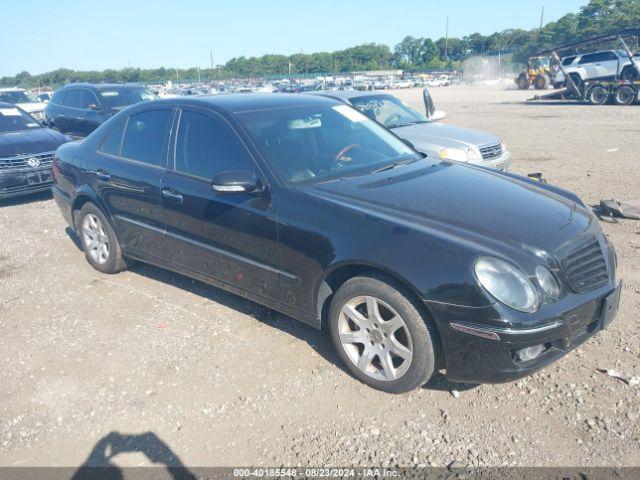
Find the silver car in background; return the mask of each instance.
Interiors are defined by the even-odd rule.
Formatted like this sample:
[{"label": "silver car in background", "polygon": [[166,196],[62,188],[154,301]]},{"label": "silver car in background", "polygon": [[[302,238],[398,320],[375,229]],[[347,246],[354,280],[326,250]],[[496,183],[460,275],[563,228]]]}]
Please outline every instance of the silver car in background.
[{"label": "silver car in background", "polygon": [[436,110],[428,89],[424,88],[423,93],[426,114],[422,114],[405,104],[396,97],[386,93],[367,92],[351,90],[324,92],[318,92],[317,94],[337,99],[351,105],[391,130],[398,136],[411,143],[416,150],[432,157],[447,159],[503,170],[508,170],[511,155],[499,137],[484,132],[441,123],[438,121],[445,118],[445,113]]}]

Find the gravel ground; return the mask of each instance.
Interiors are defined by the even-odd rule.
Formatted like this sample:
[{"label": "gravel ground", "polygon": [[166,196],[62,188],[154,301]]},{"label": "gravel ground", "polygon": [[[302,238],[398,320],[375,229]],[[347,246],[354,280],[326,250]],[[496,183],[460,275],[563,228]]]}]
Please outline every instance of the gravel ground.
[{"label": "gravel ground", "polygon": [[[626,283],[619,315],[611,327],[542,372],[511,384],[474,386],[450,384],[441,376],[415,393],[398,396],[381,393],[362,385],[343,370],[326,335],[253,303],[190,279],[143,265],[112,277],[98,273],[86,263],[50,196],[42,195],[0,204],[0,466],[30,466],[97,464],[125,449],[113,462],[122,465],[148,465],[154,456],[191,466],[277,465],[396,465],[569,466],[640,466],[640,388],[600,373],[598,369],[613,369],[630,376],[640,376],[640,222],[628,220],[603,225],[619,253],[619,273]],[[513,153],[513,170],[519,173],[542,171],[549,181],[578,192],[588,204],[611,197],[623,200],[639,199],[640,172],[638,156],[640,107],[595,107],[566,104],[525,104],[528,92],[450,87],[432,91],[438,107],[448,112],[447,122],[499,133]],[[420,108],[420,90],[397,92],[405,100]]]}]

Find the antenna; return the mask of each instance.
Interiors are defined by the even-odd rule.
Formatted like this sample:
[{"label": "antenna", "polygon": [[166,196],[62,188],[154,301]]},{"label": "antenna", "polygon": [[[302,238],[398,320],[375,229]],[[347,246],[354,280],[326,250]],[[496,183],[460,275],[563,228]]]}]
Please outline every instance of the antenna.
[{"label": "antenna", "polygon": [[540,21],[540,30],[542,30],[544,22],[544,18],[545,8],[543,5],[542,7]]}]

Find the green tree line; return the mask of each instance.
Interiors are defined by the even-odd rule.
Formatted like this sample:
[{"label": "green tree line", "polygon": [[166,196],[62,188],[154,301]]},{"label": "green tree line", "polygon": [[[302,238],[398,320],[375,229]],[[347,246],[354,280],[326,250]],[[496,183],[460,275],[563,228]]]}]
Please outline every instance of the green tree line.
[{"label": "green tree line", "polygon": [[237,57],[214,69],[179,69],[162,67],[153,69],[127,68],[118,70],[110,69],[99,71],[78,71],[67,69],[60,69],[37,75],[24,71],[12,77],[0,77],[0,86],[55,87],[71,82],[130,82],[153,83],[202,79],[213,80],[321,72],[336,73],[370,70],[400,69],[414,71],[429,69],[458,68],[466,57],[500,51],[512,51],[515,61],[524,63],[529,55],[541,50],[595,35],[629,27],[640,26],[640,0],[591,0],[577,13],[570,13],[555,22],[549,23],[542,28],[533,30],[509,29],[486,36],[476,33],[460,38],[439,39],[406,37],[391,50],[387,45],[375,44],[366,44],[332,52],[286,55],[267,54],[260,57]]}]

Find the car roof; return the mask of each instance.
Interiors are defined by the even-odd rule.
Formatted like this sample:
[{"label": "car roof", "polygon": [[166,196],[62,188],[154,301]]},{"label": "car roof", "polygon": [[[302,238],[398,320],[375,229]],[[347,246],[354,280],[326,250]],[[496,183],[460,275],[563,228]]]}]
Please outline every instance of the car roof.
[{"label": "car roof", "polygon": [[310,95],[314,95],[327,97],[339,99],[344,100],[348,100],[354,98],[362,97],[379,96],[393,96],[389,94],[377,91],[370,91],[348,90],[339,90],[337,91],[330,91],[308,92]]},{"label": "car roof", "polygon": [[10,87],[6,88],[0,88],[0,92],[6,92],[21,91],[25,91],[25,89],[17,87]]},{"label": "car roof", "polygon": [[143,84],[133,83],[102,83],[96,84],[84,82],[78,82],[76,83],[70,83],[63,86],[62,89],[82,87],[87,88],[100,90],[111,89],[144,88]]},{"label": "car roof", "polygon": [[315,105],[333,105],[337,102],[331,99],[318,96],[282,93],[233,93],[231,94],[205,95],[201,96],[181,97],[151,101],[138,104],[148,106],[154,105],[187,106],[216,107],[231,113],[237,113],[260,110],[268,110],[282,108]]}]

